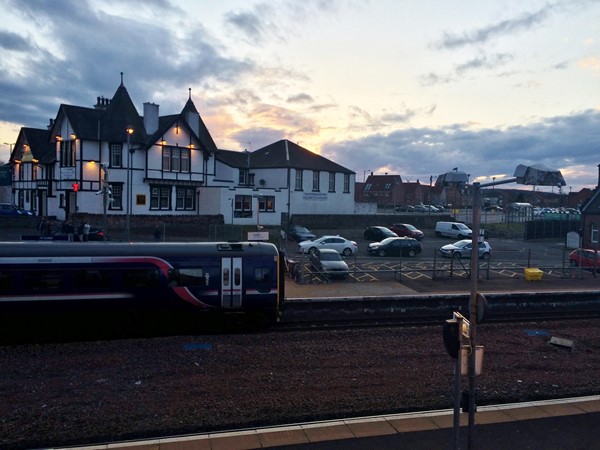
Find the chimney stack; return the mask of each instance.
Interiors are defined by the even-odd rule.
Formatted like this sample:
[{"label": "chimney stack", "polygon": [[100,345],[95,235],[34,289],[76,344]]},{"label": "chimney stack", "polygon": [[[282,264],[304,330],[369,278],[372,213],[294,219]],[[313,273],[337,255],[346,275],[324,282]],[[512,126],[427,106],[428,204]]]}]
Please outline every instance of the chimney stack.
[{"label": "chimney stack", "polygon": [[147,102],[143,104],[144,110],[144,115],[143,120],[144,126],[148,135],[152,135],[154,133],[158,130],[159,122],[159,105],[153,103]]}]

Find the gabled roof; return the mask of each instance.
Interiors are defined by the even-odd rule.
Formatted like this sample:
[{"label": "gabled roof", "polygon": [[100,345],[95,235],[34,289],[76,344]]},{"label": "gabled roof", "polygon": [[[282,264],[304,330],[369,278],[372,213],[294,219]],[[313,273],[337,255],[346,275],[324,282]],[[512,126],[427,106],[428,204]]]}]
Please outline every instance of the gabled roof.
[{"label": "gabled roof", "polygon": [[400,175],[369,175],[366,181],[366,183],[371,185],[370,188],[371,191],[382,191],[391,190],[394,185],[398,185],[402,184],[402,180]]},{"label": "gabled roof", "polygon": [[54,162],[56,158],[55,149],[54,145],[50,141],[50,130],[46,129],[42,129],[22,127],[19,133],[15,146],[11,155],[11,161],[22,156],[16,152],[20,152],[23,144],[27,144],[31,152],[32,156],[42,164]]},{"label": "gabled roof", "polygon": [[72,128],[73,133],[79,138],[89,140],[99,140],[100,138],[102,111],[90,108],[61,104],[55,122],[57,125],[63,116],[67,119]]},{"label": "gabled roof", "polygon": [[589,200],[582,206],[581,210],[582,214],[600,214],[600,188],[597,188]]},{"label": "gabled roof", "polygon": [[250,154],[250,168],[290,168],[320,171],[338,172],[352,174],[354,172],[324,157],[314,153],[288,140],[281,140],[255,151]]},{"label": "gabled roof", "polygon": [[127,128],[132,127],[134,131],[131,137],[131,142],[142,143],[146,143],[148,138],[145,129],[142,117],[138,113],[123,83],[121,83],[103,114],[103,118],[101,139],[110,142],[123,142],[127,140]]},{"label": "gabled roof", "polygon": [[245,151],[244,152],[227,150],[219,149],[216,154],[216,159],[221,162],[231,167],[242,169],[249,167],[249,157],[250,153]]}]

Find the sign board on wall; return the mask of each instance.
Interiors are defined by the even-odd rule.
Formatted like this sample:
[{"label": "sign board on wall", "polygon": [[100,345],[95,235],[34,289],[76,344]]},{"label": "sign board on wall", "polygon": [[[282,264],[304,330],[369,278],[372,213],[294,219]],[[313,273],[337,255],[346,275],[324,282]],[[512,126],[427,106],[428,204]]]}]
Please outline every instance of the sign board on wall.
[{"label": "sign board on wall", "polygon": [[306,191],[303,195],[303,200],[308,201],[326,201],[327,199],[327,194],[325,193],[312,192],[308,193]]},{"label": "sign board on wall", "polygon": [[269,239],[269,233],[268,231],[266,232],[248,232],[248,240],[251,241],[268,241]]},{"label": "sign board on wall", "polygon": [[566,247],[569,248],[575,249],[580,247],[580,237],[578,233],[574,231],[567,233],[566,242]]}]

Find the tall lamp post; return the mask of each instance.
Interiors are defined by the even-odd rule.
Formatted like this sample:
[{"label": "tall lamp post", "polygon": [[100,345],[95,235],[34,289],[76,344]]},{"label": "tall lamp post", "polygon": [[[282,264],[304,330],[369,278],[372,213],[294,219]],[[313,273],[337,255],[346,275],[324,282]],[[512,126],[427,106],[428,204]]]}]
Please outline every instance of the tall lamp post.
[{"label": "tall lamp post", "polygon": [[131,167],[132,161],[132,156],[133,152],[131,146],[131,136],[134,131],[132,127],[128,126],[126,130],[127,146],[127,186],[126,193],[127,197],[126,212],[126,240],[129,241],[130,239],[130,217],[132,209],[131,207],[131,203],[132,185],[131,187],[132,179]]},{"label": "tall lamp post", "polygon": [[468,449],[473,449],[473,430],[475,422],[476,393],[475,382],[477,357],[476,352],[476,330],[478,321],[482,320],[484,311],[485,301],[483,297],[478,291],[479,243],[483,238],[479,236],[480,232],[480,216],[481,188],[510,183],[516,183],[526,185],[557,186],[567,185],[560,171],[541,165],[528,166],[520,165],[515,170],[513,178],[485,184],[473,183],[473,192],[472,245],[470,265],[470,293],[469,310],[470,332],[468,368],[469,391],[468,420]]}]

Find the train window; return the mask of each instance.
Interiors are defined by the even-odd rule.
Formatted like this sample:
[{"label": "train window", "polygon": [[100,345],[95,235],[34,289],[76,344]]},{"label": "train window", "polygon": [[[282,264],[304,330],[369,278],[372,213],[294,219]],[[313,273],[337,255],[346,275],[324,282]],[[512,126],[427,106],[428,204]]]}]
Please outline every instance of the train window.
[{"label": "train window", "polygon": [[230,282],[230,271],[228,268],[224,268],[222,278],[223,286],[229,286]]},{"label": "train window", "polygon": [[28,271],[24,272],[23,285],[34,291],[54,290],[63,288],[65,283],[64,284],[65,273],[62,271]]},{"label": "train window", "polygon": [[13,280],[14,276],[13,272],[3,272],[1,273],[0,274],[0,291],[12,290],[13,286]]},{"label": "train window", "polygon": [[148,268],[146,269],[125,269],[123,272],[123,288],[151,288],[159,286],[159,272],[157,268]]},{"label": "train window", "polygon": [[235,268],[234,271],[234,284],[235,286],[239,286],[241,283],[241,272],[240,268]]},{"label": "train window", "polygon": [[73,286],[77,289],[94,289],[111,287],[112,282],[113,270],[109,269],[85,269],[81,270],[73,270]]},{"label": "train window", "polygon": [[271,280],[271,270],[267,267],[259,267],[255,268],[255,281],[258,282],[270,282]]},{"label": "train window", "polygon": [[184,286],[198,286],[206,284],[204,272],[203,268],[181,268],[177,271],[179,275],[178,280],[179,285]]}]

